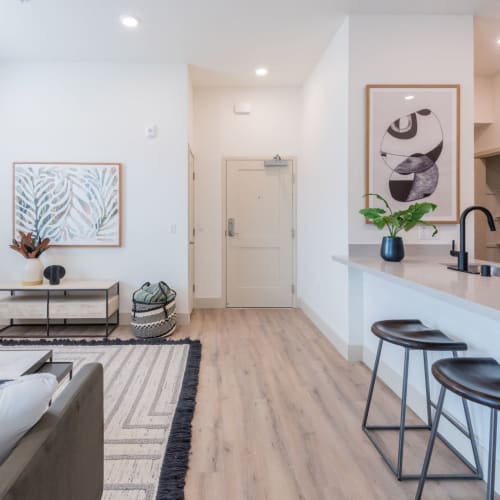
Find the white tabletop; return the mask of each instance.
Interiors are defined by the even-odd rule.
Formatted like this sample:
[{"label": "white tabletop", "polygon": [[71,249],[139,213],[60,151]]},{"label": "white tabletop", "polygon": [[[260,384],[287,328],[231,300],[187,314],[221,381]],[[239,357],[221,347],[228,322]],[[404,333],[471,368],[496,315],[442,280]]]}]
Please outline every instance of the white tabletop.
[{"label": "white tabletop", "polygon": [[22,375],[39,363],[41,359],[45,358],[50,352],[50,350],[0,350],[0,380],[14,379]]},{"label": "white tabletop", "polygon": [[0,290],[44,291],[52,291],[79,290],[83,291],[96,290],[108,290],[118,284],[116,281],[95,281],[73,280],[68,280],[62,279],[59,285],[50,285],[48,281],[40,285],[30,286],[24,285],[20,282],[0,282]]}]

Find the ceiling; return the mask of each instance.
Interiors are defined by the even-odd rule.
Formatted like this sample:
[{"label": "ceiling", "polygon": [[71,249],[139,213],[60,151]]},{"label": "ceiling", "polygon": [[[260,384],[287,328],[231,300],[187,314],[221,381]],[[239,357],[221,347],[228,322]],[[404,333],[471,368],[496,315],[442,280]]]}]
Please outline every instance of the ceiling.
[{"label": "ceiling", "polygon": [[[500,1],[494,0],[205,0],[0,0],[0,60],[9,61],[95,61],[188,63],[192,65],[192,74],[195,85],[300,85],[312,68],[347,13],[368,14],[465,14],[500,15]],[[117,22],[121,14],[131,14],[141,19],[141,25],[135,31],[127,30]],[[263,79],[256,77],[254,71],[257,66],[269,67],[269,75]]]}]

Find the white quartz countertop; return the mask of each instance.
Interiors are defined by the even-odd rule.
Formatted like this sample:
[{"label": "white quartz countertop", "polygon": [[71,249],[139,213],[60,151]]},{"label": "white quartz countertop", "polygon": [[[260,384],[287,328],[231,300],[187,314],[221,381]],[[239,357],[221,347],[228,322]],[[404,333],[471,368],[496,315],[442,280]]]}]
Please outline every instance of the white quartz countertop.
[{"label": "white quartz countertop", "polygon": [[346,265],[353,269],[359,270],[397,283],[404,286],[426,292],[427,294],[477,313],[487,315],[500,321],[500,277],[486,277],[449,270],[445,264],[456,265],[456,259],[418,258],[409,257],[398,263],[384,261],[379,257],[354,257],[332,256],[333,261]]}]

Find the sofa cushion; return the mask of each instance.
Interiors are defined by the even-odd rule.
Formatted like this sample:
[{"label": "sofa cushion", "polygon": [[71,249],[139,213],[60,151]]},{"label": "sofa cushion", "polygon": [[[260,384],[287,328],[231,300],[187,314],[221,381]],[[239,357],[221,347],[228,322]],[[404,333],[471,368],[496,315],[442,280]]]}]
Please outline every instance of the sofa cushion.
[{"label": "sofa cushion", "polygon": [[54,393],[57,388],[57,378],[51,374],[34,374],[20,377],[11,381],[0,384],[0,465],[19,441],[40,419],[46,411]]}]

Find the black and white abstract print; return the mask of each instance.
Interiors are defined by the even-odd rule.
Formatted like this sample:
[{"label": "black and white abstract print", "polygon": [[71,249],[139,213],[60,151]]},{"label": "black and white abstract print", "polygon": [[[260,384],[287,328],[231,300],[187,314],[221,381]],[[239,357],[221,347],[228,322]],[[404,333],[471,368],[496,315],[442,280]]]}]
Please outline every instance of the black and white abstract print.
[{"label": "black and white abstract print", "polygon": [[412,202],[429,197],[435,192],[439,182],[439,170],[437,162],[443,150],[443,130],[438,117],[431,109],[423,108],[399,118],[390,124],[384,134],[380,150],[380,155],[392,172],[388,181],[391,195],[396,201],[405,202]]},{"label": "black and white abstract print", "polygon": [[[413,203],[425,201],[435,203],[439,208],[425,219],[434,222],[456,223],[458,217],[459,165],[459,100],[460,90],[459,85],[386,85],[378,84],[367,86],[367,184],[366,189],[370,192],[380,194],[389,201],[395,210],[403,210]],[[368,206],[378,206],[375,199],[367,199]]]}]

